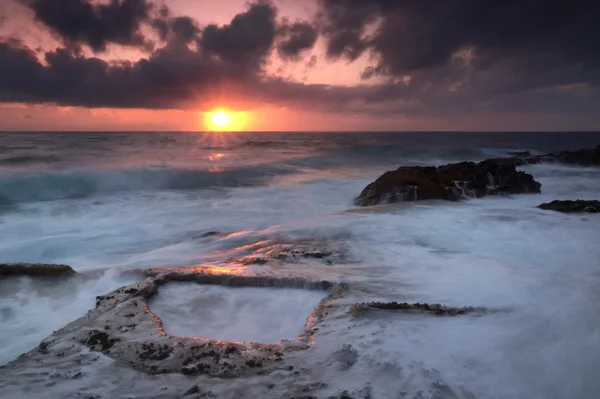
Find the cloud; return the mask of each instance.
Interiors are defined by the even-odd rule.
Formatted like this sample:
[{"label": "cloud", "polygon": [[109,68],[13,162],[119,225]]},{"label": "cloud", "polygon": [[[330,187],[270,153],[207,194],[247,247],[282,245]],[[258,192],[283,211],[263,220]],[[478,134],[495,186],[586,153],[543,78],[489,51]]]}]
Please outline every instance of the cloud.
[{"label": "cloud", "polygon": [[[67,30],[79,33],[64,36],[66,41],[87,44],[99,51],[111,43],[143,46],[147,38],[135,39],[142,24],[152,25],[164,45],[136,62],[111,62],[61,48],[41,54],[18,41],[0,41],[0,102],[43,103],[96,108],[203,109],[219,102],[246,109],[266,104],[349,115],[447,117],[509,113],[552,113],[556,115],[596,115],[599,104],[600,58],[594,46],[599,43],[599,27],[592,23],[593,17],[583,11],[584,0],[572,0],[569,8],[554,0],[546,1],[548,15],[538,11],[539,2],[532,0],[513,0],[481,2],[477,0],[438,1],[380,0],[319,0],[320,12],[314,25],[304,21],[291,23],[277,19],[277,10],[270,1],[259,0],[224,25],[209,25],[202,29],[196,21],[186,16],[174,16],[168,9],[137,0],[149,10],[141,17],[112,33],[103,32],[102,23]],[[323,36],[328,58],[352,61],[365,54],[372,56],[362,78],[372,80],[350,87],[303,83],[267,75],[265,66],[274,50],[284,60],[295,60],[314,47],[319,33]],[[74,0],[75,9],[91,7],[95,18],[100,18],[99,6],[83,0]],[[128,2],[114,0],[103,6],[115,12]],[[314,54],[304,68],[314,68],[318,58]],[[69,18],[47,26],[67,25]]]},{"label": "cloud", "polygon": [[167,6],[162,6],[160,9],[157,17],[150,21],[150,26],[153,27],[158,34],[161,41],[178,40],[188,43],[195,41],[195,42],[199,42],[202,31],[197,22],[192,18],[185,16],[174,17]]},{"label": "cloud", "polygon": [[146,47],[151,46],[140,31],[141,24],[147,20],[153,7],[152,3],[147,0],[112,0],[107,4],[96,4],[89,0],[29,0],[26,4],[33,10],[36,19],[45,25],[66,42],[89,45],[96,52],[104,52],[108,44],[112,43],[129,46]]},{"label": "cloud", "polygon": [[381,0],[362,1],[357,0],[319,0],[322,31],[327,40],[327,55],[332,58],[342,57],[352,61],[368,50],[379,59],[368,76],[400,76],[429,69],[440,68],[451,63],[456,54],[467,49],[475,49],[474,67],[481,69],[492,67],[498,62],[502,62],[521,73],[525,67],[533,75],[537,67],[550,68],[567,64],[577,64],[581,67],[597,69],[600,65],[600,54],[596,50],[600,45],[600,26],[597,22],[597,16],[600,11],[600,3],[594,0],[577,0],[566,2],[559,0],[492,0],[488,1],[472,0],[443,1]]},{"label": "cloud", "polygon": [[318,32],[311,24],[305,21],[302,21],[291,24],[285,23],[280,26],[278,30],[278,34],[281,39],[277,46],[278,54],[284,59],[297,60],[302,52],[313,48],[318,38]]},{"label": "cloud", "polygon": [[164,109],[189,108],[211,96],[218,94],[220,88],[229,85],[236,86],[253,76],[251,72],[238,65],[210,59],[184,45],[174,44],[154,52],[151,57],[134,62],[109,63],[99,58],[87,58],[62,49],[45,53],[45,64],[40,63],[34,52],[26,47],[4,42],[0,44],[0,101],[7,102],[42,103],[54,103],[67,106]]},{"label": "cloud", "polygon": [[216,56],[225,61],[234,63],[247,64],[256,67],[262,65],[274,42],[276,30],[276,19],[277,10],[269,1],[260,1],[251,5],[246,12],[236,15],[228,25],[220,26],[212,24],[205,27],[200,43],[203,50],[208,54]]},{"label": "cloud", "polygon": [[0,7],[0,28],[3,28],[5,24],[8,19],[8,16],[7,18],[6,13],[4,9],[5,8]]}]

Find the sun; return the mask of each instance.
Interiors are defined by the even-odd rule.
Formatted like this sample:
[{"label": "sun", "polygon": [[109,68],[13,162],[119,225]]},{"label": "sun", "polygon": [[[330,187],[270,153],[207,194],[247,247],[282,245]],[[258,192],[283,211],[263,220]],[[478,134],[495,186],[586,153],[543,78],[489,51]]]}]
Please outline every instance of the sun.
[{"label": "sun", "polygon": [[231,115],[223,111],[217,111],[212,113],[210,118],[212,123],[217,127],[224,128],[228,126],[228,125],[231,121]]},{"label": "sun", "polygon": [[219,108],[204,113],[204,127],[211,131],[225,132],[240,131],[247,127],[246,126],[249,118],[247,112],[233,111],[223,108]]}]

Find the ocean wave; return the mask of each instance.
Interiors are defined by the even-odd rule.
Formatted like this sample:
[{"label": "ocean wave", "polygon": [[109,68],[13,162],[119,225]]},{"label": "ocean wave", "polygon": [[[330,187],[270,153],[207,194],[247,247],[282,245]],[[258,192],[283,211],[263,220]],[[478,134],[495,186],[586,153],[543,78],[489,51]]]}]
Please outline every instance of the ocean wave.
[{"label": "ocean wave", "polygon": [[204,169],[149,169],[103,170],[52,171],[34,173],[0,174],[0,202],[5,204],[66,199],[87,198],[99,195],[133,191],[176,190],[194,190],[262,185],[271,177],[294,172],[290,168],[271,166],[256,166],[243,168],[212,171]]},{"label": "ocean wave", "polygon": [[506,153],[511,149],[478,148],[466,149],[446,149],[442,150],[425,148],[406,148],[399,145],[358,145],[356,146],[345,146],[322,152],[303,158],[289,160],[286,164],[297,167],[320,168],[343,165],[384,165],[391,167],[402,165],[430,165],[467,161],[479,161],[490,158],[510,156]]}]

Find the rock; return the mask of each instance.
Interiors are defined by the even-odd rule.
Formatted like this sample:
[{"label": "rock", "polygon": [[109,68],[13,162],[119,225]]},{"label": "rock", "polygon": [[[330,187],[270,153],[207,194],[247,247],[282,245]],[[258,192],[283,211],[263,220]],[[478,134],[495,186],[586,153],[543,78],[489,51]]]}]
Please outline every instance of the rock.
[{"label": "rock", "polygon": [[544,203],[538,206],[538,208],[546,210],[551,210],[559,212],[568,213],[600,213],[600,201],[596,200],[556,200],[549,203]]},{"label": "rock", "polygon": [[383,203],[437,199],[456,201],[465,197],[481,197],[487,195],[505,193],[511,194],[528,193],[539,193],[541,189],[541,184],[535,181],[531,175],[524,172],[517,171],[514,164],[506,163],[501,163],[491,160],[487,160],[478,163],[470,162],[464,162],[436,167],[432,166],[403,166],[394,171],[388,171],[364,189],[355,201],[358,206],[368,206]]},{"label": "rock", "polygon": [[[256,374],[279,367],[283,356],[308,348],[311,344],[314,335],[334,300],[345,290],[342,284],[334,285],[326,281],[315,281],[298,278],[212,274],[199,270],[183,273],[176,269],[166,269],[161,272],[148,271],[149,278],[145,281],[120,288],[108,294],[97,297],[96,308],[44,339],[37,348],[9,363],[8,367],[29,369],[32,364],[41,364],[49,358],[66,360],[81,356],[92,357],[94,352],[113,359],[137,370],[151,375],[180,373],[184,375],[206,375],[216,377],[230,377]],[[158,292],[160,285],[182,281],[238,287],[274,287],[323,290],[323,299],[314,310],[300,335],[293,341],[282,341],[277,344],[264,344],[253,342],[228,342],[196,337],[172,336],[164,332],[160,316],[153,313],[148,302]]]},{"label": "rock", "polygon": [[523,158],[531,157],[532,155],[530,151],[510,151],[506,153],[512,157]]},{"label": "rock", "polygon": [[357,313],[373,310],[378,310],[399,311],[407,313],[428,314],[436,316],[453,316],[464,315],[474,313],[479,313],[481,314],[489,312],[486,308],[466,307],[452,307],[444,306],[439,304],[415,303],[383,302],[369,302],[367,303],[361,303],[353,305],[351,309],[352,312]]},{"label": "rock", "polygon": [[23,275],[39,277],[48,277],[67,276],[77,274],[70,266],[57,264],[40,264],[18,263],[6,263],[4,264],[0,264],[0,276],[21,276]]},{"label": "rock", "polygon": [[573,164],[577,164],[585,166],[596,166],[600,165],[600,144],[594,149],[588,149],[573,151],[565,151],[546,155],[547,157],[551,157],[555,159],[560,163]]},{"label": "rock", "polygon": [[346,261],[348,250],[343,243],[338,243],[327,240],[314,238],[289,240],[280,238],[261,240],[253,245],[252,252],[241,257],[233,258],[229,259],[233,263],[238,263],[244,265],[263,265],[270,264],[275,265],[285,263],[301,263],[309,261],[317,261],[329,265]]}]

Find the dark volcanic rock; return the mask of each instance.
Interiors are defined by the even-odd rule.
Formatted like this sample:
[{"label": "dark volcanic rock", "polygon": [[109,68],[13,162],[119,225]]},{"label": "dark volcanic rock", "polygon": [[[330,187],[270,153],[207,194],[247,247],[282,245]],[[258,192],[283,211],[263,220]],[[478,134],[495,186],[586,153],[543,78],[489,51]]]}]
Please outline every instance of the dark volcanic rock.
[{"label": "dark volcanic rock", "polygon": [[452,307],[444,306],[439,304],[415,303],[383,302],[370,302],[368,303],[362,303],[354,305],[351,310],[356,313],[372,310],[378,310],[399,311],[408,313],[427,314],[438,316],[453,316],[464,315],[474,313],[487,313],[487,309],[483,308],[469,307]]},{"label": "dark volcanic rock", "polygon": [[551,210],[566,213],[600,213],[600,201],[596,200],[556,200],[549,203],[544,203],[538,206],[538,208],[546,210]]},{"label": "dark volcanic rock", "polygon": [[465,162],[445,165],[437,167],[431,166],[403,166],[394,171],[388,171],[364,189],[355,201],[356,205],[367,206],[383,203],[437,199],[456,201],[465,197],[481,197],[487,195],[505,193],[511,194],[526,193],[539,193],[541,189],[541,184],[535,181],[531,175],[524,172],[517,171],[514,164],[506,163],[499,163],[492,160],[487,160],[479,163]]},{"label": "dark volcanic rock", "polygon": [[18,276],[22,275],[43,277],[67,276],[77,274],[69,265],[45,264],[13,263],[6,263],[4,264],[0,264],[0,276]]},{"label": "dark volcanic rock", "polygon": [[555,159],[560,163],[573,164],[577,164],[587,166],[600,165],[600,144],[594,149],[588,149],[573,151],[565,151],[551,154],[547,154],[546,157],[551,157]]}]

